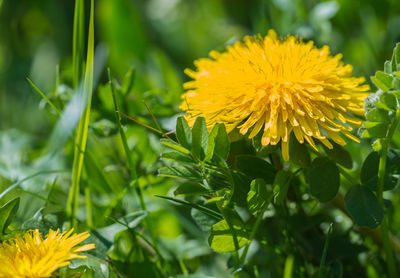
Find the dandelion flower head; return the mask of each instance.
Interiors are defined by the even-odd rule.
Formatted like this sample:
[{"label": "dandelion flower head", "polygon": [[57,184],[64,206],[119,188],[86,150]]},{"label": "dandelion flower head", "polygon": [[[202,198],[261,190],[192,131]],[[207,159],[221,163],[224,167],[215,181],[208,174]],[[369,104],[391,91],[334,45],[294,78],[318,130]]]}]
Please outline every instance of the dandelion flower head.
[{"label": "dandelion flower head", "polygon": [[50,277],[59,268],[69,265],[71,259],[80,258],[86,257],[78,253],[95,248],[94,244],[89,244],[78,246],[77,245],[89,237],[89,233],[72,234],[73,230],[67,232],[59,233],[59,230],[56,231],[50,230],[45,239],[38,230],[26,232],[24,235],[17,235],[12,238],[0,243],[0,277],[11,277],[15,278],[36,277]]},{"label": "dandelion flower head", "polygon": [[187,112],[187,120],[192,126],[197,116],[203,116],[209,129],[217,123],[224,123],[228,132],[237,128],[241,134],[252,138],[261,133],[261,142],[263,146],[281,144],[283,158],[287,161],[289,157],[289,140],[292,132],[299,143],[307,142],[317,151],[315,140],[319,141],[329,148],[333,147],[328,138],[341,145],[347,144],[340,134],[358,142],[358,138],[351,134],[352,126],[357,127],[363,122],[354,115],[364,115],[363,103],[370,86],[364,85],[365,79],[352,77],[352,65],[346,65],[341,61],[342,55],[331,56],[328,45],[318,49],[311,41],[306,43],[294,36],[289,36],[283,40],[271,29],[266,37],[256,36],[249,36],[229,47],[223,52],[211,51],[208,58],[203,58],[195,61],[196,70],[185,69],[185,74],[194,79],[184,84],[185,93],[180,108]]}]

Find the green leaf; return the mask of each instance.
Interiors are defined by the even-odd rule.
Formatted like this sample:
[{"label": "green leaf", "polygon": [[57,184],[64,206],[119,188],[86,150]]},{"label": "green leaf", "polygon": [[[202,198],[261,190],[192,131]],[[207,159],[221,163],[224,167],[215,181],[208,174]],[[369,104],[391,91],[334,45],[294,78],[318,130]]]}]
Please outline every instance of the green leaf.
[{"label": "green leaf", "polygon": [[391,60],[392,66],[392,72],[399,71],[400,71],[400,43],[397,43],[393,51],[392,62]]},{"label": "green leaf", "polygon": [[364,161],[361,169],[360,180],[361,178],[361,183],[365,184],[366,183],[372,179],[377,176],[379,164],[379,153],[374,151],[370,153]]},{"label": "green leaf", "polygon": [[218,133],[219,127],[218,125],[214,125],[214,126],[209,135],[208,138],[207,150],[206,155],[204,160],[206,161],[210,161],[212,158],[214,154],[215,144],[215,138],[216,138]]},{"label": "green leaf", "polygon": [[174,161],[182,163],[188,163],[193,164],[194,162],[192,158],[188,155],[177,151],[168,151],[161,154],[162,159],[167,160]]},{"label": "green leaf", "polygon": [[353,161],[349,152],[346,150],[340,145],[332,141],[331,142],[332,146],[333,144],[333,149],[328,148],[324,145],[325,152],[329,158],[335,161],[346,168],[351,169],[353,165]]},{"label": "green leaf", "polygon": [[198,117],[195,122],[192,129],[192,152],[193,156],[199,160],[203,161],[205,158],[207,149],[208,139],[208,133],[205,120],[203,117]]},{"label": "green leaf", "polygon": [[310,155],[306,146],[304,143],[302,144],[298,142],[295,136],[290,136],[289,151],[290,161],[299,166],[303,168],[308,168],[311,164],[311,160]]},{"label": "green leaf", "polygon": [[361,136],[363,138],[381,138],[385,137],[387,133],[388,125],[387,123],[371,122],[366,121],[363,124],[366,129],[363,132]]},{"label": "green leaf", "polygon": [[262,178],[264,179],[266,183],[272,184],[275,178],[276,170],[272,165],[265,160],[254,156],[248,155],[239,155],[236,159],[236,166],[238,169],[240,171],[253,179]]},{"label": "green leaf", "polygon": [[[360,179],[362,184],[366,186],[370,189],[375,191],[377,188],[378,177],[379,159],[380,157],[378,152],[375,151],[370,153],[364,161],[361,170]],[[398,163],[398,159],[399,155],[393,151],[389,151],[388,156],[385,179],[384,184],[384,190],[390,190],[394,188],[397,183],[397,179],[390,175],[393,170],[396,163]]]},{"label": "green leaf", "polygon": [[[232,224],[232,231],[226,220],[221,221],[212,226],[211,233],[209,239],[209,243],[212,249],[218,252],[225,253],[232,252],[237,250],[245,245],[249,242],[248,238],[248,234],[245,229],[243,223],[235,218],[231,218]],[[239,248],[235,248],[235,239],[236,237],[237,247]],[[233,231],[235,238],[231,235]]]},{"label": "green leaf", "polygon": [[208,233],[210,232],[213,225],[216,224],[217,221],[213,218],[197,209],[192,208],[191,211],[191,215],[197,224],[201,229],[202,230]]},{"label": "green leaf", "polygon": [[385,123],[390,122],[390,118],[387,110],[382,109],[378,108],[374,107],[376,108],[369,109],[366,113],[366,119],[371,122],[381,122]]},{"label": "green leaf", "polygon": [[389,92],[393,95],[398,99],[400,99],[400,90],[393,90]]},{"label": "green leaf", "polygon": [[308,179],[310,186],[310,193],[321,202],[327,202],[333,199],[336,195],[339,189],[340,183],[340,175],[339,170],[336,164],[331,160],[325,157],[319,157],[313,160],[311,167],[308,173]]},{"label": "green leaf", "polygon": [[215,278],[214,276],[210,276],[201,274],[188,274],[184,275],[178,275],[174,277],[176,278]]},{"label": "green leaf", "polygon": [[353,218],[357,225],[361,226],[365,226],[371,229],[374,229],[379,226],[383,219],[384,215],[384,211],[382,207],[377,198],[370,189],[364,186],[357,185],[349,189],[345,197],[345,204],[348,211]]},{"label": "green leaf", "polygon": [[243,207],[247,207],[247,195],[250,189],[250,185],[251,181],[248,176],[242,173],[238,172],[233,172],[232,171],[231,176],[233,183],[233,188],[232,201],[233,201],[239,206]]},{"label": "green leaf", "polygon": [[177,118],[176,127],[176,133],[178,141],[181,145],[187,149],[191,149],[192,138],[192,134],[189,126],[185,118],[186,117],[181,116]]},{"label": "green leaf", "polygon": [[384,72],[388,74],[391,74],[392,72],[392,65],[391,61],[385,61],[384,66]]},{"label": "green leaf", "polygon": [[130,92],[132,88],[134,83],[135,73],[135,68],[133,67],[131,67],[125,75],[123,81],[121,89],[122,95],[124,96]]},{"label": "green leaf", "polygon": [[84,51],[85,45],[84,41],[85,33],[85,29],[84,25],[85,23],[84,10],[85,6],[84,4],[84,0],[76,0],[75,3],[74,13],[73,34],[73,50],[72,59],[73,77],[74,87],[76,88],[82,76],[84,55]]},{"label": "green leaf", "polygon": [[371,77],[371,79],[376,86],[383,91],[387,91],[391,89],[392,81],[392,77],[388,74],[384,72],[380,71],[377,71],[375,75],[375,77]]},{"label": "green leaf", "polygon": [[175,196],[182,195],[188,196],[193,195],[200,195],[205,194],[209,191],[207,189],[202,186],[198,183],[194,182],[186,182],[181,184],[180,184],[174,192],[174,194]]},{"label": "green leaf", "polygon": [[396,90],[400,90],[400,77],[396,76],[393,78],[392,87]]},{"label": "green leaf", "polygon": [[76,134],[75,143],[74,154],[72,168],[72,177],[71,184],[68,195],[66,211],[73,228],[77,226],[77,220],[76,216],[78,209],[79,203],[80,181],[83,170],[85,153],[88,134],[88,128],[90,120],[90,115],[94,81],[94,0],[91,0],[90,16],[89,23],[89,28],[87,48],[86,66],[85,71],[82,92],[84,99],[85,108],[80,118]]},{"label": "green leaf", "polygon": [[164,145],[175,150],[184,154],[190,154],[190,151],[187,149],[183,147],[177,143],[169,139],[161,139],[160,142]]},{"label": "green leaf", "polygon": [[223,159],[225,160],[228,158],[230,146],[228,137],[225,126],[222,124],[216,124],[211,131],[208,139],[208,143],[207,152],[205,160],[211,160],[213,156],[214,153],[218,155]]},{"label": "green leaf", "polygon": [[1,207],[0,208],[0,229],[1,237],[4,235],[7,228],[10,225],[18,210],[20,201],[19,197],[8,202]]},{"label": "green leaf", "polygon": [[282,204],[286,198],[286,197],[289,187],[292,175],[293,174],[289,172],[284,170],[280,170],[276,175],[273,185],[274,197],[274,202],[277,204]]},{"label": "green leaf", "polygon": [[396,110],[397,106],[397,102],[396,98],[393,94],[386,92],[381,94],[379,99],[381,103],[385,105],[385,106],[391,110]]},{"label": "green leaf", "polygon": [[107,256],[111,258],[110,259],[118,261],[133,262],[143,260],[143,256],[141,251],[141,247],[135,234],[128,229],[123,229],[125,230],[120,231],[116,234],[114,239],[114,243],[111,249],[107,252]]},{"label": "green leaf", "polygon": [[163,167],[159,169],[159,174],[162,176],[173,177],[187,179],[194,179],[196,180],[201,178],[200,174],[196,171],[189,167],[185,166],[177,165],[179,166],[171,166]]},{"label": "green leaf", "polygon": [[263,179],[256,179],[251,182],[250,190],[247,195],[247,201],[249,210],[254,214],[256,214],[266,208],[269,204],[272,198],[273,194],[273,193],[267,185]]}]

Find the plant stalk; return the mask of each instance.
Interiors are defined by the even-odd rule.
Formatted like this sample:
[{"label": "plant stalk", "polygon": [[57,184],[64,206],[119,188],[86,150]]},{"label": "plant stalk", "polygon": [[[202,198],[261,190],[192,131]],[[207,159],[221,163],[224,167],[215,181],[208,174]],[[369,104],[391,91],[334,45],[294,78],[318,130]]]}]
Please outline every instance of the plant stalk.
[{"label": "plant stalk", "polygon": [[[399,123],[400,119],[400,108],[396,112],[395,118],[390,127],[386,138],[381,139],[381,143],[382,147],[380,155],[378,173],[377,197],[383,207],[385,206],[383,198],[384,184],[386,169],[387,159],[387,155],[390,143],[393,135]],[[390,243],[388,222],[388,218],[384,217],[381,225],[382,237],[382,241],[386,257],[386,261],[389,273],[389,277],[393,278],[397,277],[396,274],[397,272],[393,254],[392,247]]]},{"label": "plant stalk", "polygon": [[240,258],[240,263],[243,264],[245,263],[245,260],[250,246],[258,230],[263,218],[263,216],[268,206],[269,205],[267,205],[260,211],[253,228],[250,235],[249,239],[249,243],[246,246]]}]

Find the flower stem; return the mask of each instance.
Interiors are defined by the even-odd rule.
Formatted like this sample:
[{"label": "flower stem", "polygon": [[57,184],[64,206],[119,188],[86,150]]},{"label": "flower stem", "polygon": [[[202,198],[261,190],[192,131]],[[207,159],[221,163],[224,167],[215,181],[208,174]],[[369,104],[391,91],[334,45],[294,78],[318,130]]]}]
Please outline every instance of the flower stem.
[{"label": "flower stem", "polygon": [[[377,197],[383,207],[384,207],[383,193],[384,189],[384,182],[386,170],[387,155],[389,146],[393,135],[399,123],[400,119],[400,108],[396,112],[395,118],[390,127],[386,138],[381,139],[382,147],[380,155],[378,173]],[[397,273],[395,264],[393,254],[392,248],[390,243],[388,221],[387,217],[385,217],[382,222],[381,226],[382,236],[382,240],[385,253],[386,257],[386,261],[389,273],[389,277],[395,278]]]}]

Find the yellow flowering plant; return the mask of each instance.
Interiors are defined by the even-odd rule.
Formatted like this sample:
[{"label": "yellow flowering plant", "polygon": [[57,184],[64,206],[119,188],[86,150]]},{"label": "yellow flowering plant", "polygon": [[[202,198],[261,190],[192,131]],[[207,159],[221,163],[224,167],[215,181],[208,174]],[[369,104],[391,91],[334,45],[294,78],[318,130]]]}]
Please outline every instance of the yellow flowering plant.
[{"label": "yellow flowering plant", "polygon": [[45,238],[38,230],[28,231],[22,234],[18,234],[6,240],[0,244],[0,277],[5,278],[23,278],[28,277],[32,278],[51,277],[57,270],[70,264],[72,259],[82,258],[86,258],[81,252],[87,251],[95,248],[94,244],[77,245],[89,237],[89,233],[73,234],[73,229],[60,233],[60,230],[55,231],[50,229]]},{"label": "yellow flowering plant", "polygon": [[[369,94],[370,86],[365,84],[364,78],[352,77],[352,66],[341,63],[341,55],[331,56],[328,47],[316,48],[312,42],[304,42],[296,37],[279,38],[273,30],[265,37],[246,37],[223,52],[212,51],[209,58],[195,60],[196,70],[184,71],[193,79],[183,84],[186,91],[182,98],[181,108],[186,112],[186,116],[178,118],[176,128],[176,142],[163,138],[162,143],[170,149],[161,156],[166,160],[172,160],[179,164],[160,169],[160,175],[188,179],[198,186],[184,184],[176,189],[175,196],[201,195],[209,203],[215,203],[218,212],[190,202],[185,204],[198,209],[213,218],[215,224],[210,228],[209,244],[215,251],[232,253],[234,269],[238,269],[245,263],[250,244],[257,237],[259,241],[266,240],[259,231],[266,213],[271,207],[285,214],[290,193],[297,203],[303,193],[298,185],[305,183],[308,193],[320,203],[332,203],[344,212],[350,214],[356,224],[374,229],[381,225],[382,233],[375,239],[383,242],[389,276],[396,277],[392,246],[398,251],[400,246],[388,236],[382,192],[393,188],[397,182],[395,176],[400,152],[387,149],[400,120],[398,101],[400,85],[400,45],[396,46],[392,60],[385,63],[385,71],[376,73],[371,79],[378,88],[376,94]],[[352,156],[343,147],[347,142],[341,135],[360,145],[360,138],[379,138],[373,145],[376,151],[370,153],[361,167],[361,185],[347,170],[353,168]],[[327,277],[334,266],[326,266],[326,252],[333,226],[328,229],[318,277]],[[353,185],[344,197],[339,190],[342,178]],[[250,220],[245,221],[237,211],[238,206],[250,213]],[[242,135],[232,141],[232,135],[236,130]],[[159,196],[175,202],[183,202],[176,198]],[[273,147],[281,143],[281,152]],[[362,127],[359,134],[353,127]],[[386,159],[390,167],[385,170]]]}]

